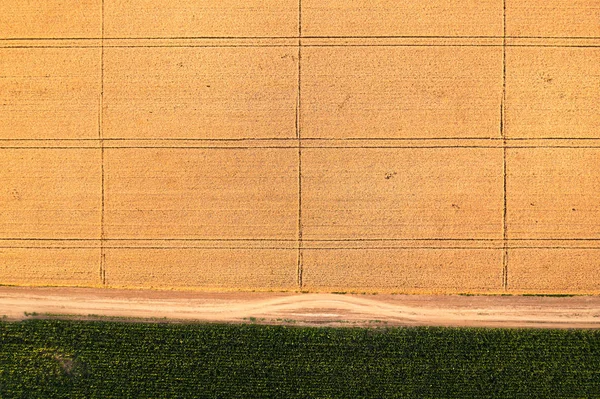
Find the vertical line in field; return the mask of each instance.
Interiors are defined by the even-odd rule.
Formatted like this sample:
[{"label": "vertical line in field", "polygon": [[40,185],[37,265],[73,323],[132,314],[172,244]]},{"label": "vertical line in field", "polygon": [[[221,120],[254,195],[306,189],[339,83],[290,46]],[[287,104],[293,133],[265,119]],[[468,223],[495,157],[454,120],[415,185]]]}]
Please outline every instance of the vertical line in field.
[{"label": "vertical line in field", "polygon": [[104,0],[103,0],[101,5],[102,9],[101,34],[101,89],[100,93],[99,128],[99,135],[101,154],[101,185],[102,189],[101,196],[102,194],[101,203],[101,223],[100,246],[100,275],[101,283],[104,287],[106,284],[105,253],[104,245],[105,235],[105,173],[104,160],[105,156],[104,151],[103,126],[103,113],[104,105],[103,107],[104,85],[104,27],[105,23],[104,18]]},{"label": "vertical line in field", "polygon": [[507,291],[508,285],[508,245],[507,222],[507,148],[505,119],[506,95],[506,39],[507,35],[506,22],[506,0],[503,0],[503,45],[502,62],[503,66],[502,79],[503,79],[501,107],[501,115],[500,126],[501,136],[503,140],[503,275],[502,279],[503,289]]},{"label": "vertical line in field", "polygon": [[297,93],[296,116],[296,132],[298,148],[298,227],[297,225],[298,233],[297,271],[297,278],[298,288],[302,290],[303,284],[303,264],[302,217],[302,159],[301,114],[301,71],[302,49],[302,1],[299,0],[298,7],[298,70]]}]

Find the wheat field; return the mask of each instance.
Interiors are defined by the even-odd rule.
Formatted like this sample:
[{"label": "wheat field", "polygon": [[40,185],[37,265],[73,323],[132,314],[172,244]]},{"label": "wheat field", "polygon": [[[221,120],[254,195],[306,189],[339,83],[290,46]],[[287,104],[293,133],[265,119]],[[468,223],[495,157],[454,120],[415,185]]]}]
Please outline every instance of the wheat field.
[{"label": "wheat field", "polygon": [[600,293],[600,186],[598,182],[600,141],[600,27],[594,2],[466,0],[404,1],[402,7],[390,0],[369,1],[263,0],[235,1],[71,0],[36,3],[6,0],[0,4],[0,285],[115,287],[194,290],[325,291],[439,293]]}]

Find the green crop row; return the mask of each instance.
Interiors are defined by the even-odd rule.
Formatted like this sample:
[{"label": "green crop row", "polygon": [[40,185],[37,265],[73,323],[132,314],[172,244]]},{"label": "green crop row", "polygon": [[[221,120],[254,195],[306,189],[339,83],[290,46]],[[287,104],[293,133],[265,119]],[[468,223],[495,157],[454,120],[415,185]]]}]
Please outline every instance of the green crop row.
[{"label": "green crop row", "polygon": [[590,330],[476,329],[440,328],[306,328],[285,326],[94,322],[86,321],[31,320],[22,322],[0,322],[0,398],[190,398],[194,397],[221,398],[500,398],[600,398],[600,331]]}]

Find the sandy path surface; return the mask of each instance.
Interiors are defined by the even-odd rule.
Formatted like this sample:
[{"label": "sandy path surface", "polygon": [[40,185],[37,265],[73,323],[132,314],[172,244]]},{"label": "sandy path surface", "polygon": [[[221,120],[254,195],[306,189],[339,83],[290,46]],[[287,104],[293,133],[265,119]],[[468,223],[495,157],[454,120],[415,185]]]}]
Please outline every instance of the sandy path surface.
[{"label": "sandy path surface", "polygon": [[574,328],[600,328],[600,297],[583,296],[577,297],[469,296],[360,295],[270,293],[209,293],[158,291],[144,291],[101,289],[0,287],[0,316],[5,315],[12,319],[30,318],[25,313],[38,313],[38,317],[48,315],[73,315],[79,317],[87,317],[91,315],[134,318],[165,318],[177,320],[220,322],[252,322],[309,325],[348,326],[361,325],[407,325],[515,327]]}]

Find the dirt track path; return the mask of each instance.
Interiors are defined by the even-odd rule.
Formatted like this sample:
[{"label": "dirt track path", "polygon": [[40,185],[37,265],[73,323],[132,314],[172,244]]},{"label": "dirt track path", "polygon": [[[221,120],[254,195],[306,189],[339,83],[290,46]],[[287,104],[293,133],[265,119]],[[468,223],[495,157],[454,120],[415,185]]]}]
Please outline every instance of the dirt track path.
[{"label": "dirt track path", "polygon": [[523,327],[600,328],[600,297],[570,297],[468,296],[346,295],[324,294],[247,293],[211,293],[113,290],[107,289],[34,288],[0,287],[0,316],[5,315],[12,319],[26,319],[25,313],[73,315],[86,317],[90,315],[141,318],[167,318],[177,320],[192,320],[216,322],[242,322],[250,320],[266,323],[290,323],[302,325],[328,325],[335,326],[388,324],[396,325]]}]

